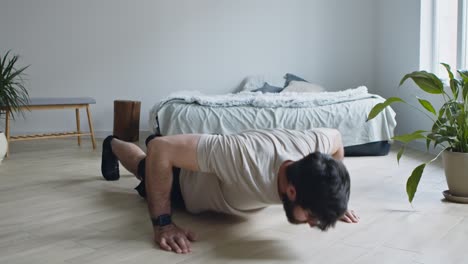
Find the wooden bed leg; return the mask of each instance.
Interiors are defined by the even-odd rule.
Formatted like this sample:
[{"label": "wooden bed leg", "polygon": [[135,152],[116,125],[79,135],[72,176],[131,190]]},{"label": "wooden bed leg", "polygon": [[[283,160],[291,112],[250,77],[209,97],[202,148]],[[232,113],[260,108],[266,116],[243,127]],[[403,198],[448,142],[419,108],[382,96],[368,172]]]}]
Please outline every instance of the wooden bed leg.
[{"label": "wooden bed leg", "polygon": [[9,153],[10,147],[9,148],[10,140],[10,128],[9,119],[10,111],[8,108],[6,111],[5,133],[7,141],[7,150],[6,157],[9,157]]},{"label": "wooden bed leg", "polygon": [[89,103],[87,106],[86,104],[86,108],[87,114],[89,127],[91,135],[92,142],[93,148],[94,149],[96,149],[96,144],[94,132],[92,121],[91,115],[89,107]]},{"label": "wooden bed leg", "polygon": [[[77,133],[81,133],[80,128],[80,115],[79,108],[77,108],[75,109],[76,119]],[[81,146],[81,136],[79,135],[77,136],[78,146]]]}]

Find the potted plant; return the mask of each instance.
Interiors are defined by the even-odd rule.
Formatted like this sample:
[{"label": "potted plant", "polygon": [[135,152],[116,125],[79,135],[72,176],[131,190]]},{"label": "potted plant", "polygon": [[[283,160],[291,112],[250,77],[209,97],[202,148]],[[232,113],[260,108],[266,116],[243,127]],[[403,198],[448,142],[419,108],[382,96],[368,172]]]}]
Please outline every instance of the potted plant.
[{"label": "potted plant", "polygon": [[[12,120],[15,118],[15,113],[18,113],[20,110],[19,106],[25,105],[29,100],[29,96],[24,84],[24,72],[29,66],[18,68],[16,64],[19,58],[18,54],[10,56],[10,50],[2,57],[0,54],[0,117],[4,116],[7,109],[10,111]],[[0,161],[2,161],[7,151],[7,140],[4,132],[0,128]]]},{"label": "potted plant", "polygon": [[468,202],[468,71],[460,70],[458,72],[460,78],[456,78],[452,72],[449,65],[442,63],[448,73],[449,79],[449,84],[445,86],[443,81],[434,74],[423,71],[416,71],[405,75],[402,79],[399,85],[400,87],[407,79],[412,79],[420,89],[429,94],[440,96],[444,103],[437,111],[432,103],[425,99],[416,97],[421,107],[414,106],[397,97],[388,98],[385,102],[377,104],[369,113],[368,120],[370,120],[383,111],[385,107],[398,102],[407,104],[421,112],[433,121],[432,130],[418,130],[412,133],[393,137],[393,139],[403,144],[397,155],[398,163],[404,153],[406,145],[414,140],[425,139],[427,151],[432,144],[434,149],[440,150],[434,159],[419,165],[413,170],[406,183],[406,191],[410,202],[412,202],[424,170],[427,165],[435,160],[442,154],[445,173],[449,190],[444,192],[444,196],[449,200],[460,202]]}]

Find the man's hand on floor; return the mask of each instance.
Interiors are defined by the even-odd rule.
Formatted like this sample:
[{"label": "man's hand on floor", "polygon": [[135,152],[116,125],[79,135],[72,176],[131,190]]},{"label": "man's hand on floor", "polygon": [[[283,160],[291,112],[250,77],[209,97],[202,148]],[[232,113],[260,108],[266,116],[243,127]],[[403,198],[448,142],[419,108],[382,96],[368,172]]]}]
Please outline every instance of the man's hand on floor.
[{"label": "man's hand on floor", "polygon": [[155,229],[155,235],[154,240],[163,250],[170,251],[181,254],[190,253],[191,251],[191,241],[196,241],[196,236],[193,232],[180,228],[174,224],[170,224],[161,228]]},{"label": "man's hand on floor", "polygon": [[344,215],[339,219],[342,221],[348,223],[358,223],[360,218],[353,210],[347,210]]}]

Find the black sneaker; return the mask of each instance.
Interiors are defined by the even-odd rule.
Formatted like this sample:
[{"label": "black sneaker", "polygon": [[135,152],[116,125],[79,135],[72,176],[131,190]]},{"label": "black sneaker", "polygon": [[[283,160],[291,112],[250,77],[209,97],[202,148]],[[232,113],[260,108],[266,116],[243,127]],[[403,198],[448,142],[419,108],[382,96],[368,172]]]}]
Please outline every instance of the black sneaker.
[{"label": "black sneaker", "polygon": [[111,144],[112,139],[116,138],[115,137],[111,135],[106,138],[103,143],[102,148],[102,152],[101,171],[104,178],[108,181],[114,181],[119,179],[120,178],[119,169],[119,163],[117,157],[113,154]]}]

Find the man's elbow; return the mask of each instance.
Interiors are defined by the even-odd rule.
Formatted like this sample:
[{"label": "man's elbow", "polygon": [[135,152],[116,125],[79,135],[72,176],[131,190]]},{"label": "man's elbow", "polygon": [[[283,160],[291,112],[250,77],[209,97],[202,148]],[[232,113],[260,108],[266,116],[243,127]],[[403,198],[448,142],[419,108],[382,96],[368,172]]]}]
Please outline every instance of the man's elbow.
[{"label": "man's elbow", "polygon": [[343,160],[344,158],[344,148],[342,140],[341,133],[337,130],[336,129],[336,134],[334,138],[334,150],[335,150],[332,156],[334,157],[332,158],[339,160]]},{"label": "man's elbow", "polygon": [[344,148],[342,144],[341,147],[339,147],[337,151],[332,155],[333,158],[337,160],[341,160],[340,161],[344,159]]}]

